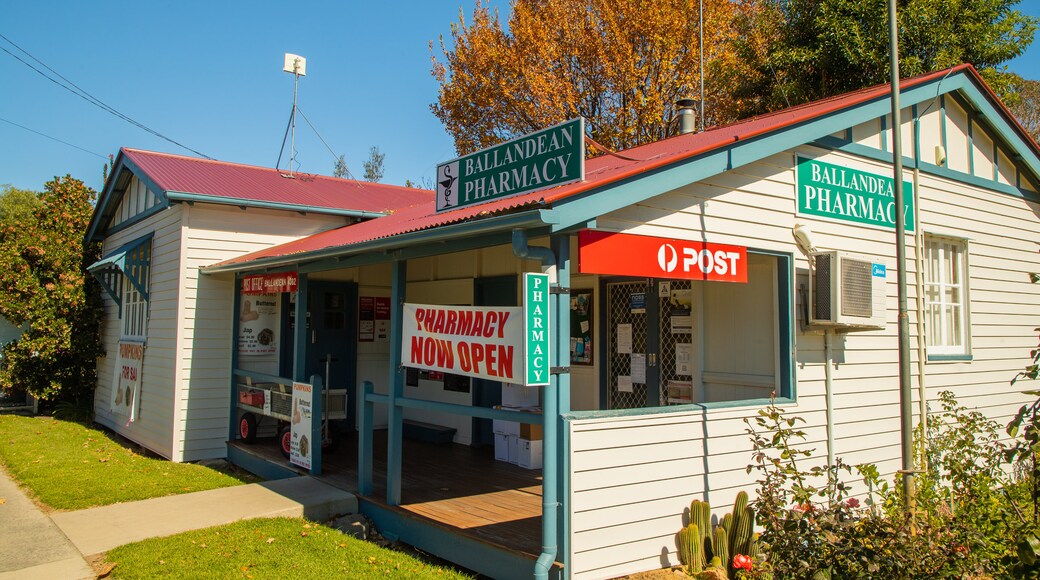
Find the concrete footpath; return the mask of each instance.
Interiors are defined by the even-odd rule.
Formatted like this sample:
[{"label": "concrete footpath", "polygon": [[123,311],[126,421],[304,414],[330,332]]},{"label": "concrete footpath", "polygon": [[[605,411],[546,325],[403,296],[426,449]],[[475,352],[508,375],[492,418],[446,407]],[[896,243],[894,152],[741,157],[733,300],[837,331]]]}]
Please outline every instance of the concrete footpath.
[{"label": "concrete footpath", "polygon": [[0,505],[0,580],[31,578],[66,579],[94,578],[94,573],[84,559],[127,543],[259,517],[304,517],[316,521],[323,521],[335,515],[357,513],[357,501],[354,495],[309,477],[299,477],[67,512],[54,513],[49,517],[43,513],[20,491],[7,474],[0,470],[0,497],[7,500]]}]

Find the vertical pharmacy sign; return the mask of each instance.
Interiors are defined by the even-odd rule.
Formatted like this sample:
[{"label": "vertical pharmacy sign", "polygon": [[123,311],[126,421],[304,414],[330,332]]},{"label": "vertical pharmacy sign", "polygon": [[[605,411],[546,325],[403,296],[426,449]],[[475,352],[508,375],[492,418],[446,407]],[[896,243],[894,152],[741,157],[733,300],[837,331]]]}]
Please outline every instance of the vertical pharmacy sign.
[{"label": "vertical pharmacy sign", "polygon": [[549,287],[549,278],[547,274],[535,273],[524,273],[524,309],[525,371],[524,384],[528,386],[544,386],[549,384],[550,360]]}]

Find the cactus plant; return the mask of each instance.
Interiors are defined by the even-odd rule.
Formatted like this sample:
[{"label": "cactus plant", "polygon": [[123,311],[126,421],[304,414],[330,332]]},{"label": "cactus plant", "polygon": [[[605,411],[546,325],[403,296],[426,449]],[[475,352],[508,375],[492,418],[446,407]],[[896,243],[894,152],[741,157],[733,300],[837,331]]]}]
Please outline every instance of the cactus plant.
[{"label": "cactus plant", "polygon": [[737,494],[732,511],[732,522],[731,526],[728,530],[729,534],[729,545],[732,554],[744,553],[739,548],[742,542],[743,536],[737,536],[746,532],[750,537],[750,528],[744,529],[747,523],[742,521],[748,502],[748,495],[745,491],[741,491]]},{"label": "cactus plant", "polygon": [[679,531],[677,539],[678,551],[680,560],[686,567],[688,573],[692,575],[698,573],[703,570],[704,564],[703,541],[698,527],[696,523],[691,523]]},{"label": "cactus plant", "polygon": [[727,532],[722,526],[717,526],[714,532],[714,538],[713,542],[714,554],[724,565],[728,567],[731,556],[728,543]]},{"label": "cactus plant", "polygon": [[724,575],[727,570],[733,578],[732,559],[735,555],[742,554],[755,558],[761,553],[757,534],[753,534],[755,519],[754,509],[748,505],[748,494],[742,491],[737,495],[732,512],[725,515],[713,530],[711,524],[711,511],[709,502],[694,499],[690,505],[689,525],[680,530],[677,536],[678,555],[688,574],[696,575],[714,566],[716,574],[720,571]]}]

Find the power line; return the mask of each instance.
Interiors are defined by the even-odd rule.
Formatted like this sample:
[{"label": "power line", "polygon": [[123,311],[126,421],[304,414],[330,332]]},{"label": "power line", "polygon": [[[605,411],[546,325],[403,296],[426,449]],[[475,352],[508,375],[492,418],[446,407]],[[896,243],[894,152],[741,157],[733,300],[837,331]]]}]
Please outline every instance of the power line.
[{"label": "power line", "polygon": [[24,126],[4,118],[0,117],[0,120],[9,124],[38,135],[57,142],[79,150],[89,154],[94,155],[104,160],[109,160],[106,156],[83,148],[57,138]]},{"label": "power line", "polygon": [[[301,109],[297,105],[296,109],[301,115],[319,139],[325,146],[337,163],[340,159],[336,155],[332,148],[329,145],[323,138]],[[357,180],[346,166],[344,162],[344,169],[349,177],[357,182]]]},{"label": "power line", "polygon": [[58,77],[60,81],[51,76],[4,47],[0,46],[1,50],[56,85],[111,114],[153,135],[207,159],[213,158],[168,137],[120,112],[84,90],[2,34],[0,33],[2,39]]}]

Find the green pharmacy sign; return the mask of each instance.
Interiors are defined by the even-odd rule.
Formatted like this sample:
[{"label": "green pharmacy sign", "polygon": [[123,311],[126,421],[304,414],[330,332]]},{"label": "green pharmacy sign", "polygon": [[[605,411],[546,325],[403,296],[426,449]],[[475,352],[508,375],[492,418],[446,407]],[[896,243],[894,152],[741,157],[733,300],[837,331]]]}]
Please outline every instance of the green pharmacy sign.
[{"label": "green pharmacy sign", "polygon": [[[798,213],[819,216],[858,223],[895,229],[896,212],[894,196],[894,182],[892,178],[798,156],[797,161],[797,181]],[[903,181],[904,201],[903,212],[906,232],[914,231],[913,191],[911,182]]]},{"label": "green pharmacy sign", "polygon": [[524,312],[525,369],[524,374],[524,386],[543,386],[549,384],[550,364],[549,275],[539,273],[525,273],[523,282],[524,300],[523,306]]},{"label": "green pharmacy sign", "polygon": [[508,141],[437,166],[437,188],[436,211],[443,212],[466,206],[492,201],[504,197],[582,180],[584,176],[584,122],[581,117]]}]

